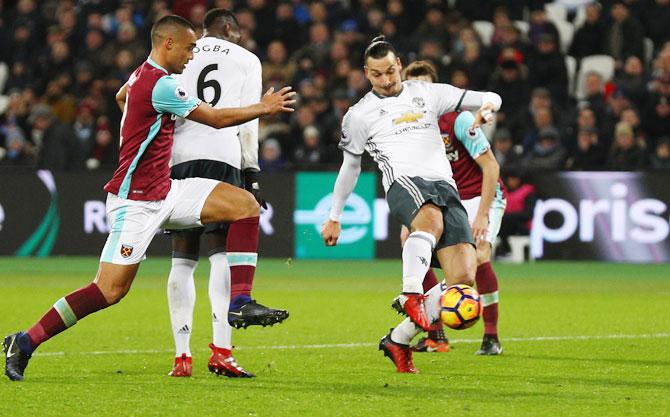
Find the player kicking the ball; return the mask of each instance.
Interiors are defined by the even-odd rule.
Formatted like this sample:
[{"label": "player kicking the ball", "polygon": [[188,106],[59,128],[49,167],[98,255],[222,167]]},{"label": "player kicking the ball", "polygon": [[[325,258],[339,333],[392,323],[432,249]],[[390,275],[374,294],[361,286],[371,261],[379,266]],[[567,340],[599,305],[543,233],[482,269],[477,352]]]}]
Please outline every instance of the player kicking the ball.
[{"label": "player kicking the ball", "polygon": [[[193,325],[193,313],[195,298],[194,272],[198,263],[201,234],[205,233],[210,264],[209,293],[212,311],[213,340],[211,346],[213,358],[220,351],[227,353],[232,349],[232,326],[269,325],[282,322],[288,317],[288,311],[269,308],[257,302],[250,297],[256,266],[258,239],[258,216],[249,220],[249,225],[221,223],[195,229],[171,232],[173,242],[172,265],[168,281],[168,297],[172,329],[176,348],[175,366],[169,375],[179,377],[190,376],[192,359],[189,343]],[[248,105],[257,101],[261,95],[261,63],[255,55],[237,44],[240,38],[239,25],[234,14],[224,9],[212,9],[205,15],[203,37],[196,42],[193,59],[176,79],[190,95],[198,96],[216,108]],[[189,120],[181,119],[176,123],[171,164],[171,178],[176,179],[198,177],[216,179],[252,192],[260,204],[265,205],[258,186],[258,120],[253,120],[236,127],[217,129]]]},{"label": "player kicking the ball", "polygon": [[[117,101],[124,109],[121,125],[121,140],[119,165],[112,178],[104,187],[108,194],[106,206],[110,232],[101,255],[98,272],[92,283],[59,299],[45,315],[27,331],[9,335],[2,341],[6,356],[5,373],[12,381],[21,381],[32,354],[39,345],[70,327],[88,315],[117,303],[128,293],[147,248],[159,227],[188,228],[221,222],[237,223],[250,234],[254,232],[249,219],[258,218],[259,206],[252,194],[238,187],[205,178],[191,178],[183,180],[169,180],[169,165],[176,117],[181,117],[219,128],[241,124],[267,114],[292,111],[294,93],[287,87],[275,93],[267,92],[259,103],[241,108],[217,109],[190,96],[169,74],[182,72],[192,58],[196,40],[194,26],[181,17],[170,15],[159,19],[151,29],[152,49],[149,58],[132,73],[128,81],[117,94]],[[232,357],[222,354],[217,357],[217,366],[224,368],[239,368]]]},{"label": "player kicking the ball", "polygon": [[[469,112],[451,112],[440,117],[439,124],[448,157],[462,202],[467,212],[474,236],[485,236],[477,241],[477,270],[475,279],[483,307],[484,335],[481,347],[476,353],[480,355],[498,355],[503,352],[497,334],[498,308],[498,284],[496,275],[491,266],[491,247],[499,231],[506,204],[503,184],[499,177],[499,166],[481,129],[469,129],[474,119]],[[420,339],[414,351],[444,352],[448,350],[448,342],[440,326],[428,332],[428,337]],[[432,64],[424,61],[410,63],[405,71],[405,79],[425,81],[431,83],[437,82],[437,74]],[[438,283],[434,272],[429,268],[423,282],[423,287],[426,292]],[[403,225],[400,242],[404,242],[409,232]]]},{"label": "player kicking the ball", "polygon": [[[490,112],[499,110],[502,101],[496,93],[464,90],[445,84],[430,84],[418,81],[401,81],[402,65],[392,45],[379,36],[367,48],[364,55],[365,73],[373,89],[346,113],[342,123],[342,137],[339,146],[344,152],[344,160],[334,186],[332,208],[322,230],[322,236],[326,245],[335,246],[341,231],[340,218],[347,199],[355,187],[361,168],[361,155],[366,150],[378,164],[391,214],[411,230],[402,252],[403,266],[402,290],[400,304],[413,323],[423,330],[430,330],[431,322],[425,308],[422,281],[429,268],[434,250],[449,284],[474,284],[476,257],[474,242],[465,210],[460,202],[438,125],[438,117],[445,113],[462,109],[477,110],[473,129],[493,118]],[[399,344],[390,334],[381,339],[380,347],[387,356],[398,350],[411,355],[408,344]]]}]

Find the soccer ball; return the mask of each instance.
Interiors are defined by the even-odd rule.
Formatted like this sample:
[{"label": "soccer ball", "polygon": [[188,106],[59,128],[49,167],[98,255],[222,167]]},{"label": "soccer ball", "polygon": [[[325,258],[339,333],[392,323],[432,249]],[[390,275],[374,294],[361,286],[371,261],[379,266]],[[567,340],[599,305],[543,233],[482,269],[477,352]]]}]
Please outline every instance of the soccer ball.
[{"label": "soccer ball", "polygon": [[471,287],[466,285],[459,284],[450,286],[443,291],[440,298],[440,317],[443,324],[453,329],[465,329],[470,327],[478,321],[482,310],[479,293]]}]

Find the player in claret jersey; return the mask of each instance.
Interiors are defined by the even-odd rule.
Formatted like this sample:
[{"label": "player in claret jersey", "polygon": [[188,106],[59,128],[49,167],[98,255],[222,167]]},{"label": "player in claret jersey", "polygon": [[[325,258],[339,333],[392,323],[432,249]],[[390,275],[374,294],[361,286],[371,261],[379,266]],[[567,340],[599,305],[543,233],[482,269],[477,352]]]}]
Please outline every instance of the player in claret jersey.
[{"label": "player in claret jersey", "polygon": [[[483,307],[484,335],[481,347],[476,353],[480,355],[497,355],[503,353],[497,334],[498,308],[498,284],[496,275],[491,265],[491,247],[499,231],[506,204],[504,186],[499,176],[499,166],[481,129],[471,129],[474,118],[470,112],[450,112],[441,116],[438,122],[447,154],[463,205],[468,213],[468,217],[477,246],[477,268],[475,279]],[[417,344],[416,351],[448,352],[448,342],[440,326],[428,332],[428,338],[422,338]],[[405,71],[405,78],[409,80],[418,80],[432,83],[437,82],[437,74],[432,64],[425,61],[419,61],[409,64]],[[423,281],[424,292],[437,285],[438,281],[433,271],[429,269]],[[409,231],[403,226],[400,241],[404,243]]]},{"label": "player in claret jersey", "polygon": [[[288,86],[275,93],[267,92],[260,102],[243,108],[215,109],[188,94],[169,74],[182,72],[192,56],[196,41],[194,26],[179,16],[166,16],[155,22],[151,32],[152,49],[149,58],[135,70],[116,96],[118,104],[124,109],[121,125],[121,141],[119,167],[104,188],[108,193],[106,206],[110,232],[101,256],[98,272],[93,282],[58,300],[46,314],[26,332],[19,332],[5,337],[3,345],[6,356],[5,374],[12,380],[21,381],[33,351],[42,343],[73,325],[85,316],[119,302],[129,290],[147,248],[159,227],[186,228],[217,222],[238,222],[251,233],[254,229],[252,219],[258,219],[259,206],[252,194],[240,188],[210,179],[197,178],[170,180],[169,167],[176,117],[186,118],[218,128],[244,123],[266,114],[292,111],[293,94]],[[237,368],[234,359],[220,355],[221,366]]]}]

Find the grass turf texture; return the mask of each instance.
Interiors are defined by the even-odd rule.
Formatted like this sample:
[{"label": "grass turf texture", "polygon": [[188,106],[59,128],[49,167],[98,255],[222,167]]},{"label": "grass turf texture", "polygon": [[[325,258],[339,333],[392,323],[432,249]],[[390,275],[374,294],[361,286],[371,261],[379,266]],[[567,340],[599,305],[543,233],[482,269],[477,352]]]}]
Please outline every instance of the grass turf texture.
[{"label": "grass turf texture", "polygon": [[[12,383],[3,376],[0,385],[0,416],[153,415],[234,416],[357,416],[466,415],[539,416],[574,415],[605,416],[624,415],[649,416],[670,415],[670,313],[670,265],[632,265],[589,263],[542,263],[519,265],[495,265],[501,285],[501,317],[499,329],[505,352],[502,357],[475,357],[482,331],[481,322],[468,331],[448,331],[453,350],[445,354],[414,354],[420,375],[396,374],[392,363],[377,350],[377,341],[401,319],[388,306],[399,289],[401,265],[398,261],[350,262],[260,260],[255,295],[265,305],[290,309],[291,317],[280,326],[233,331],[238,362],[259,377],[248,381],[211,376],[206,368],[211,330],[207,292],[207,261],[202,261],[196,276],[197,300],[192,341],[194,377],[180,380],[166,376],[174,360],[165,289],[169,260],[155,259],[144,262],[129,295],[118,305],[89,317],[44,345],[32,359],[24,383]],[[98,264],[94,258],[34,259],[0,258],[0,332],[4,335],[30,326],[56,299],[90,281]],[[557,340],[536,340],[556,336]]]}]

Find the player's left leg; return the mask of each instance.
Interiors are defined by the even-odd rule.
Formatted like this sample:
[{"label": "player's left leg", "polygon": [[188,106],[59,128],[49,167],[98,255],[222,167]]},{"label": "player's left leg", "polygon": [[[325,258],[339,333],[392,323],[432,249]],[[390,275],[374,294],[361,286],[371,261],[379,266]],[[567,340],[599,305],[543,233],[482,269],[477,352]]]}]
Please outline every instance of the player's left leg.
[{"label": "player's left leg", "polygon": [[[389,357],[396,366],[397,372],[402,373],[415,373],[419,371],[414,367],[412,356],[412,350],[417,350],[410,348],[411,341],[423,330],[408,318],[405,318],[399,325],[394,328],[385,336],[381,340],[379,344],[379,350],[383,351],[385,356]],[[445,287],[439,283],[425,293],[424,304],[429,321],[435,325],[439,323],[440,307],[440,297],[442,291]]]},{"label": "player's left leg", "polygon": [[190,348],[190,341],[193,325],[193,312],[195,305],[196,295],[194,279],[194,272],[198,264],[201,229],[180,231],[172,231],[172,266],[168,278],[167,294],[171,325],[175,346],[175,360],[173,368],[169,375],[176,377],[189,377],[192,373],[192,358]]},{"label": "player's left leg", "polygon": [[226,250],[226,228],[218,228],[207,233],[208,248],[210,264],[210,271],[208,291],[212,310],[212,328],[213,332],[212,343],[208,346],[213,350],[207,365],[210,372],[231,377],[253,377],[253,375],[237,364],[232,355],[232,328],[228,321],[228,317],[231,289],[231,273]]},{"label": "player's left leg", "polygon": [[483,308],[484,334],[481,348],[475,353],[478,355],[498,355],[502,353],[502,348],[498,336],[497,326],[498,320],[498,303],[499,301],[497,276],[491,265],[492,249],[492,244],[499,231],[504,212],[505,200],[496,200],[489,214],[489,224],[486,239],[478,242],[477,249],[477,272],[475,277],[478,291],[479,291]]},{"label": "player's left leg", "polygon": [[287,310],[269,308],[259,303],[251,297],[258,256],[257,250],[259,241],[259,216],[232,223],[229,228],[225,248],[226,246],[231,278],[231,300],[228,318],[231,325],[237,328],[245,328],[251,325],[271,326],[285,320],[289,315]]}]

